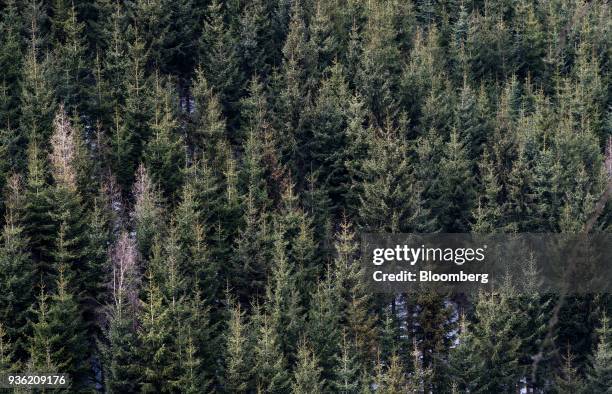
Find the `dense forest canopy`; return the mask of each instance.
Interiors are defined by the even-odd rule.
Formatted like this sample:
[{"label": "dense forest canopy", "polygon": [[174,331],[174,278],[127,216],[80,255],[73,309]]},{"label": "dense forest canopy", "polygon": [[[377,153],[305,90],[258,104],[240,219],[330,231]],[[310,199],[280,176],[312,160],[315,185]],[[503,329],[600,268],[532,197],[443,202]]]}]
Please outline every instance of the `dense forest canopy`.
[{"label": "dense forest canopy", "polygon": [[612,208],[604,199],[612,167],[611,14],[607,1],[563,0],[227,0],[1,0],[0,5],[0,173],[2,232],[0,244],[0,372],[69,372],[72,392],[393,393],[609,392],[612,382],[612,337],[607,316],[612,314],[609,294],[564,297],[534,292],[518,294],[509,286],[500,292],[470,297],[424,293],[389,296],[368,293],[358,266],[360,232],[553,232],[610,231]]}]

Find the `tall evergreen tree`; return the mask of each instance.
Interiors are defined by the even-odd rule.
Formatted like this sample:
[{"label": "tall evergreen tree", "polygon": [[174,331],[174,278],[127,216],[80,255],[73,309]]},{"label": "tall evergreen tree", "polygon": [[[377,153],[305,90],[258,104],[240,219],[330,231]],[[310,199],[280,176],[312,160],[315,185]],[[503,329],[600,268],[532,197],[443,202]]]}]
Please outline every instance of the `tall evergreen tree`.
[{"label": "tall evergreen tree", "polygon": [[160,185],[165,197],[171,200],[175,195],[176,191],[180,189],[182,172],[185,155],[184,148],[180,137],[177,132],[177,124],[174,113],[174,104],[169,82],[160,80],[159,74],[156,72],[154,100],[154,112],[150,128],[153,134],[145,147],[144,154],[144,162],[151,172],[152,179],[155,183]]},{"label": "tall evergreen tree", "polygon": [[0,301],[0,320],[3,324],[2,329],[7,348],[10,341],[12,349],[10,356],[7,349],[4,357],[15,356],[25,361],[26,348],[21,330],[26,326],[29,313],[29,307],[34,301],[32,285],[35,280],[35,272],[28,248],[28,240],[24,234],[24,228],[20,225],[24,202],[19,177],[15,175],[9,181],[6,196],[7,206],[0,250]]},{"label": "tall evergreen tree", "polygon": [[318,365],[318,361],[316,356],[308,347],[307,343],[302,343],[298,349],[297,362],[296,368],[294,374],[294,380],[292,384],[292,392],[299,394],[311,393],[316,394],[324,392],[323,388],[324,380],[320,378],[321,369]]},{"label": "tall evergreen tree", "polygon": [[609,319],[605,314],[601,320],[601,326],[597,331],[599,338],[598,344],[592,360],[592,367],[589,371],[587,377],[587,385],[589,391],[598,392],[604,392],[609,391],[612,383],[612,371],[610,361],[612,357],[612,349],[611,345],[612,337],[609,326]]}]

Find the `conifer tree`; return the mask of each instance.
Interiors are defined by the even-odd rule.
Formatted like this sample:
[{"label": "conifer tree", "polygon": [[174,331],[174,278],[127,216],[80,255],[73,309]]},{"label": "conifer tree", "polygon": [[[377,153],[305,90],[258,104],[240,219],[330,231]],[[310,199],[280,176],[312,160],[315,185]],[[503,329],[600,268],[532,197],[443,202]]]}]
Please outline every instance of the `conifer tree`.
[{"label": "conifer tree", "polygon": [[357,260],[358,245],[352,225],[344,217],[335,236],[334,248],[336,253],[333,267],[335,292],[340,297],[339,314],[339,322],[347,328],[345,333],[354,344],[356,354],[359,362],[365,363],[375,355],[377,332],[375,324],[376,317],[371,314],[373,300],[366,287],[361,267]]},{"label": "conifer tree", "polygon": [[474,218],[474,222],[472,226],[472,231],[478,233],[491,233],[497,231],[502,225],[502,210],[499,203],[501,188],[498,177],[496,173],[488,153],[484,152],[481,162],[479,163],[480,179],[482,193],[478,200],[478,204],[473,214]]},{"label": "conifer tree", "polygon": [[[151,136],[150,126],[152,117],[150,101],[150,80],[146,73],[146,66],[148,55],[138,28],[130,26],[127,33],[133,37],[128,43],[127,56],[127,64],[123,78],[123,83],[125,91],[125,105],[121,109],[123,122],[118,122],[117,128],[124,126],[121,140],[125,141],[120,145],[123,151],[130,152],[127,156],[129,158],[130,168],[136,168],[141,159],[144,147]],[[133,176],[126,179],[126,183],[122,183],[123,189],[127,191],[133,180]]]},{"label": "conifer tree", "polygon": [[135,354],[136,346],[136,334],[134,330],[134,314],[138,305],[138,287],[140,280],[138,273],[137,258],[137,247],[134,239],[124,231],[119,236],[111,251],[110,262],[112,266],[108,285],[111,291],[112,301],[107,311],[107,318],[108,322],[104,334],[105,341],[101,344],[101,353],[104,369],[104,381],[105,389],[112,393],[117,393],[136,390],[138,382]]},{"label": "conifer tree", "polygon": [[297,363],[294,373],[294,376],[292,386],[292,392],[299,394],[303,394],[310,393],[314,394],[323,393],[325,380],[320,378],[321,369],[318,365],[318,359],[312,350],[308,346],[307,342],[303,342],[298,348]]},{"label": "conifer tree", "polygon": [[467,391],[477,390],[476,381],[476,376],[481,365],[477,353],[474,352],[475,341],[474,334],[464,313],[462,313],[458,325],[459,332],[457,336],[457,345],[453,347],[449,353],[449,369],[454,381],[455,385],[458,390]]},{"label": "conifer tree", "polygon": [[467,231],[472,220],[471,211],[474,205],[475,192],[473,176],[471,172],[471,163],[464,143],[457,130],[452,130],[450,139],[444,146],[440,163],[438,178],[429,197],[434,199],[430,203],[429,207],[443,231],[448,232],[458,232]]},{"label": "conifer tree", "polygon": [[52,22],[55,38],[53,54],[53,74],[55,78],[56,94],[59,100],[65,105],[69,112],[78,112],[89,104],[89,70],[88,59],[86,58],[87,46],[84,35],[84,24],[77,19],[77,11],[73,2],[70,6],[64,5],[62,1],[54,4],[59,7],[65,8],[65,10],[55,8]]},{"label": "conifer tree", "polygon": [[239,30],[238,34],[239,50],[242,71],[247,81],[254,75],[263,75],[268,73],[271,62],[277,52],[278,48],[274,48],[274,42],[271,38],[272,33],[271,24],[271,16],[268,8],[268,4],[261,0],[255,0],[244,7],[239,17]]},{"label": "conifer tree", "polygon": [[164,392],[171,391],[172,383],[177,377],[176,349],[172,345],[172,339],[176,332],[176,327],[170,310],[164,299],[162,292],[152,273],[147,274],[147,286],[144,298],[142,302],[140,319],[140,327],[137,334],[138,340],[137,357],[140,392]]},{"label": "conifer tree", "polygon": [[213,1],[207,7],[202,35],[200,42],[201,62],[205,75],[219,96],[219,100],[226,114],[233,113],[236,109],[240,93],[244,83],[238,55],[238,45],[232,31],[226,22],[226,12],[222,3],[218,1]]},{"label": "conifer tree", "polygon": [[191,118],[191,129],[188,135],[188,140],[197,154],[204,155],[205,160],[215,160],[219,165],[223,165],[223,152],[226,139],[226,124],[219,99],[210,87],[202,69],[198,67],[193,83],[194,108]]},{"label": "conifer tree", "polygon": [[13,362],[14,352],[12,345],[9,339],[4,327],[2,323],[0,323],[0,373],[4,373],[11,372],[15,368],[17,364]]},{"label": "conifer tree", "polygon": [[[249,96],[241,100],[240,104],[241,112],[241,126],[240,137],[244,139],[243,147],[244,153],[239,179],[242,196],[252,192],[255,205],[258,209],[267,209],[271,204],[271,199],[278,199],[280,193],[276,184],[282,172],[279,161],[282,156],[276,153],[278,144],[276,132],[272,127],[270,117],[270,109],[264,92],[262,83],[254,76],[249,85]],[[282,148],[288,142],[284,141],[281,145]]]},{"label": "conifer tree", "polygon": [[136,237],[139,251],[141,256],[145,259],[149,257],[155,237],[163,227],[162,210],[159,194],[155,189],[155,186],[149,176],[145,167],[141,164],[137,170],[136,179],[133,189],[133,193],[135,201],[134,208],[132,215],[136,232]]},{"label": "conifer tree", "polygon": [[[344,129],[346,128],[347,116],[344,109],[344,103],[349,100],[348,88],[341,65],[336,62],[329,71],[329,75],[321,83],[317,98],[308,121],[310,125],[312,134],[308,134],[306,144],[299,150],[304,152],[304,161],[306,165],[317,170],[319,178],[318,184],[326,190],[332,202],[337,201],[342,205],[341,200],[342,192],[347,188],[348,176],[345,166],[346,143]],[[337,210],[337,206],[331,208]]]},{"label": "conifer tree", "polygon": [[80,295],[94,297],[96,277],[89,277],[89,269],[96,268],[87,266],[90,262],[87,255],[89,230],[87,213],[83,204],[82,198],[78,190],[78,170],[77,166],[78,144],[78,131],[71,125],[63,106],[60,106],[53,123],[54,131],[50,141],[51,148],[50,159],[50,171],[55,184],[52,190],[52,208],[49,214],[51,223],[55,223],[54,245],[51,252],[53,266],[52,271],[57,270],[60,265],[64,265],[80,279],[74,284],[77,291]]},{"label": "conifer tree", "polygon": [[337,303],[335,299],[336,293],[331,276],[331,272],[328,272],[328,277],[317,286],[312,295],[312,299],[309,306],[308,322],[306,332],[310,342],[322,368],[323,368],[321,376],[330,383],[333,378],[333,372],[336,368],[335,360],[334,356],[339,353],[340,347],[340,331],[339,312]]},{"label": "conifer tree", "polygon": [[532,75],[536,81],[541,78],[541,74],[544,69],[543,64],[543,60],[545,52],[545,41],[540,22],[532,4],[527,2],[519,2],[516,6],[516,15],[514,19],[518,25],[514,27],[516,40],[513,50],[514,54],[513,58],[516,63],[516,68],[520,76]]},{"label": "conifer tree", "polygon": [[276,330],[271,326],[269,317],[257,308],[253,314],[254,330],[256,338],[253,350],[253,368],[252,373],[255,379],[255,383],[254,387],[259,391],[273,393],[283,393],[288,390],[290,382],[287,370],[286,362],[286,357],[280,347],[280,339]]},{"label": "conifer tree", "polygon": [[362,366],[356,353],[356,349],[348,342],[346,333],[344,333],[342,341],[340,345],[340,349],[339,353],[335,355],[335,360],[336,368],[333,375],[333,379],[330,383],[331,389],[341,394],[351,394],[359,392],[359,383]]},{"label": "conifer tree", "polygon": [[476,356],[476,363],[479,367],[473,379],[474,387],[483,392],[492,390],[496,391],[513,390],[520,378],[520,371],[518,361],[519,356],[518,352],[521,345],[520,337],[513,331],[516,321],[522,317],[511,308],[510,297],[512,289],[502,289],[501,293],[479,294],[475,312],[477,321],[473,326],[472,347],[470,351]]},{"label": "conifer tree", "polygon": [[292,361],[291,357],[295,352],[303,322],[302,321],[303,317],[300,302],[301,297],[295,281],[295,267],[286,254],[286,246],[285,242],[281,236],[282,229],[275,235],[273,258],[272,256],[273,265],[272,265],[268,284],[266,288],[266,304],[270,328],[275,331],[278,336],[278,343],[279,349],[287,358],[288,363]]},{"label": "conifer tree", "polygon": [[592,368],[588,371],[587,378],[587,386],[589,391],[596,392],[605,392],[610,389],[612,382],[612,365],[610,361],[612,358],[612,345],[611,347],[612,336],[610,330],[608,317],[605,314],[601,319],[601,326],[597,329],[598,338],[599,336],[597,347],[593,356],[592,363]]},{"label": "conifer tree", "polygon": [[350,99],[347,111],[347,126],[344,132],[346,140],[347,150],[344,160],[344,166],[348,174],[349,183],[345,186],[344,197],[344,209],[346,214],[350,217],[354,216],[359,206],[359,196],[362,192],[364,159],[368,157],[368,137],[371,132],[367,128],[365,121],[366,115],[362,98],[358,95],[355,95]]},{"label": "conifer tree", "polygon": [[573,364],[573,357],[568,348],[568,355],[563,356],[562,365],[560,372],[555,378],[554,385],[556,392],[560,394],[579,393],[583,391],[585,387],[584,382]]},{"label": "conifer tree", "polygon": [[[29,23],[30,40],[24,62],[21,82],[20,107],[20,115],[19,124],[22,135],[27,136],[27,141],[35,139],[39,145],[47,141],[52,131],[52,122],[55,105],[54,92],[50,80],[50,61],[47,57],[41,56],[38,20],[34,17]],[[17,143],[20,146],[25,146],[25,141]]]},{"label": "conifer tree", "polygon": [[356,77],[357,86],[374,118],[376,125],[382,126],[387,118],[396,116],[398,109],[395,97],[398,82],[397,77],[399,73],[400,61],[400,51],[396,41],[397,33],[393,25],[394,4],[385,2],[377,2],[369,6],[366,14],[368,19],[364,33],[364,40],[363,49]]},{"label": "conifer tree", "polygon": [[19,81],[23,62],[22,53],[22,45],[20,36],[20,32],[22,25],[22,21],[18,11],[18,7],[15,0],[10,0],[5,3],[0,22],[0,32],[2,32],[0,42],[0,67],[3,71],[3,76],[1,84],[3,92],[2,95],[3,99],[0,108],[0,128],[8,130],[18,128]]},{"label": "conifer tree", "polygon": [[24,207],[22,222],[26,235],[29,239],[29,244],[32,256],[35,263],[35,277],[40,278],[50,272],[50,265],[52,261],[51,250],[54,240],[55,234],[55,224],[50,217],[50,213],[52,210],[52,191],[48,184],[48,170],[45,162],[42,157],[45,152],[40,150],[39,145],[35,141],[29,144],[28,153],[28,174],[26,180]]},{"label": "conifer tree", "polygon": [[243,222],[245,226],[239,230],[234,249],[233,267],[232,274],[233,278],[232,283],[241,302],[246,302],[250,299],[261,297],[265,294],[265,287],[267,275],[270,271],[270,262],[272,255],[272,248],[271,225],[263,212],[257,210],[251,192],[246,198]]},{"label": "conifer tree", "polygon": [[227,343],[226,347],[227,351],[226,356],[226,367],[225,386],[229,392],[242,393],[246,392],[251,387],[251,374],[253,369],[251,348],[252,344],[252,339],[249,332],[249,326],[245,319],[244,313],[241,309],[240,304],[235,304],[230,311],[228,326],[228,330],[226,334],[226,339]]},{"label": "conifer tree", "polygon": [[78,391],[86,386],[89,373],[86,359],[89,354],[85,328],[77,302],[71,290],[66,268],[62,266],[58,270],[58,276],[55,292],[49,296],[42,290],[34,313],[35,319],[32,324],[32,336],[29,343],[34,365],[46,365],[45,357],[49,357],[52,364],[60,370],[65,371],[73,377],[71,384],[73,390]]},{"label": "conifer tree", "polygon": [[338,56],[338,43],[334,31],[335,27],[333,21],[335,9],[332,5],[319,0],[314,3],[314,11],[309,28],[310,32],[310,40],[312,49],[316,54],[316,59],[319,70],[323,70],[332,65],[332,63]]},{"label": "conifer tree", "polygon": [[390,232],[421,231],[426,229],[431,225],[426,218],[427,212],[424,207],[421,198],[420,184],[411,179],[413,172],[407,158],[407,147],[398,130],[388,123],[384,129],[371,130],[368,139],[369,154],[363,165],[364,176],[363,193],[360,197],[361,205],[359,212],[361,226],[368,231],[385,231]]},{"label": "conifer tree", "polygon": [[177,124],[174,113],[173,99],[168,82],[160,80],[159,74],[156,72],[154,99],[154,112],[151,126],[152,136],[145,147],[144,156],[145,165],[150,169],[153,181],[160,186],[165,198],[173,199],[176,190],[180,189],[182,179],[181,178],[185,154],[180,137],[177,133]]},{"label": "conifer tree", "polygon": [[[0,320],[5,341],[11,344],[11,357],[16,356],[25,361],[26,348],[23,337],[20,332],[27,323],[30,305],[34,302],[34,296],[31,284],[35,281],[35,272],[28,249],[28,240],[24,234],[24,228],[20,225],[24,202],[19,177],[15,174],[9,181],[6,196],[6,212],[0,247],[0,302]],[[9,357],[8,349],[4,357]]]},{"label": "conifer tree", "polygon": [[110,151],[109,158],[111,161],[110,166],[120,185],[125,188],[129,185],[134,176],[134,172],[136,171],[135,164],[133,160],[133,151],[134,147],[133,143],[132,136],[124,119],[118,109],[115,108],[110,135]]},{"label": "conifer tree", "polygon": [[378,386],[381,393],[390,394],[395,394],[415,391],[409,385],[404,371],[404,367],[399,356],[397,354],[393,354],[390,359],[388,367],[384,368],[383,364],[379,361],[376,367],[375,385]]}]

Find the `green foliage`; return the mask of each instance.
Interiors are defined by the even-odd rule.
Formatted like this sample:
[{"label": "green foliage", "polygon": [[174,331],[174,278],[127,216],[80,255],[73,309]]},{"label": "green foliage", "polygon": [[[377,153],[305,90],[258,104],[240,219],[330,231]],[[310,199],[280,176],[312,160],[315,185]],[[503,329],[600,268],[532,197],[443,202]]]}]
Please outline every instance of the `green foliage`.
[{"label": "green foliage", "polygon": [[311,393],[316,394],[324,392],[323,388],[324,380],[320,379],[321,368],[319,367],[317,358],[312,351],[308,347],[307,343],[302,343],[298,349],[297,362],[294,374],[294,380],[292,384],[292,392],[302,394]]},{"label": "green foliage", "polygon": [[[527,291],[517,295],[509,289],[476,297],[435,293],[372,295],[360,263],[360,233],[443,232],[556,232],[609,231],[612,211],[606,202],[611,158],[609,7],[605,1],[521,1],[281,0],[226,1],[166,0],[25,1],[5,0],[0,8],[0,186],[7,190],[0,202],[0,370],[73,373],[71,392],[330,392],[334,393],[477,392],[604,392],[610,386],[607,323],[598,321],[611,308],[606,295],[559,296]],[[535,283],[534,261],[517,262],[531,284]]]},{"label": "green foliage", "polygon": [[597,331],[598,336],[599,338],[597,347],[592,362],[592,367],[587,376],[587,383],[589,391],[598,392],[606,392],[610,390],[612,379],[612,371],[610,361],[612,357],[612,336],[610,332],[609,321],[608,317],[604,315],[601,320],[601,326]]}]

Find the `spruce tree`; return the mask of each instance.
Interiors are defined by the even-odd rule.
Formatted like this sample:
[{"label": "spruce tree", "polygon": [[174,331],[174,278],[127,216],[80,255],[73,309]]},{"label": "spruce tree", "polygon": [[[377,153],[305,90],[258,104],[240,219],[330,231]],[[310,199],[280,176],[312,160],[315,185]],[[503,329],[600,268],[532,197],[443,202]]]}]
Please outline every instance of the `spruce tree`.
[{"label": "spruce tree", "polygon": [[12,345],[9,339],[4,327],[2,323],[0,323],[0,373],[5,373],[10,372],[15,368],[17,364],[13,362],[14,352]]},{"label": "spruce tree", "polygon": [[28,172],[26,180],[24,206],[22,221],[26,235],[29,239],[29,245],[35,265],[35,277],[40,278],[45,276],[51,271],[51,250],[56,234],[56,223],[51,220],[50,212],[52,212],[52,190],[48,184],[48,169],[43,158],[43,152],[35,141],[28,146]]},{"label": "spruce tree", "polygon": [[152,136],[145,147],[143,160],[146,166],[150,169],[152,180],[161,187],[164,197],[172,200],[175,196],[176,191],[181,188],[183,163],[185,158],[184,148],[180,137],[177,132],[178,127],[174,113],[174,105],[169,83],[160,79],[159,73],[156,73],[154,99],[154,112],[151,125]]},{"label": "spruce tree", "polygon": [[218,96],[214,92],[207,80],[202,69],[198,68],[192,83],[193,87],[194,107],[191,117],[191,126],[188,130],[188,140],[194,152],[207,160],[212,161],[214,158],[219,164],[223,163],[223,152],[226,141],[226,123]]},{"label": "spruce tree", "polygon": [[0,22],[0,32],[2,32],[0,42],[0,67],[3,71],[3,76],[1,84],[3,92],[2,94],[3,98],[0,108],[0,128],[5,129],[15,129],[18,125],[19,84],[19,80],[23,63],[21,38],[20,33],[22,21],[18,11],[18,6],[15,0],[10,0],[5,3]]},{"label": "spruce tree", "polygon": [[343,205],[341,198],[348,186],[348,174],[345,167],[346,143],[344,129],[346,128],[347,116],[344,109],[344,103],[349,100],[348,88],[341,65],[336,62],[329,71],[328,77],[323,80],[313,107],[307,121],[311,128],[310,133],[305,136],[307,140],[300,150],[304,153],[304,161],[307,166],[316,170],[319,177],[318,183],[328,193],[332,203],[338,201],[338,206],[331,207],[334,211]]},{"label": "spruce tree", "polygon": [[318,360],[316,356],[305,341],[298,347],[297,364],[294,372],[294,376],[292,386],[292,392],[298,394],[304,394],[309,393],[316,394],[323,393],[325,380],[320,377],[321,373],[321,369],[318,364]]},{"label": "spruce tree", "polygon": [[479,293],[475,312],[477,321],[473,326],[472,347],[469,351],[475,353],[476,363],[479,367],[474,377],[473,382],[476,392],[483,392],[513,390],[521,377],[519,366],[519,351],[521,344],[521,339],[514,331],[515,323],[523,317],[512,309],[510,297],[512,289],[502,289],[501,293]]},{"label": "spruce tree", "polygon": [[458,325],[459,332],[457,336],[457,344],[449,351],[449,370],[453,377],[453,382],[456,388],[465,392],[477,390],[476,381],[476,377],[481,366],[481,361],[478,355],[475,351],[475,342],[474,333],[464,313],[462,313]]},{"label": "spruce tree", "polygon": [[434,187],[430,191],[432,200],[429,207],[443,231],[448,232],[464,232],[468,230],[472,220],[471,211],[474,206],[475,193],[473,176],[471,171],[472,165],[464,143],[457,130],[452,130],[450,139],[444,146],[440,163],[438,178]]},{"label": "spruce tree", "polygon": [[256,338],[253,350],[253,365],[252,374],[254,377],[255,383],[253,387],[262,392],[277,393],[283,393],[288,390],[290,383],[287,367],[286,355],[281,351],[279,333],[271,326],[269,317],[257,308],[253,314],[254,332]]},{"label": "spruce tree", "polygon": [[216,0],[209,4],[206,10],[202,35],[200,42],[201,62],[204,72],[214,89],[219,95],[220,102],[225,114],[235,113],[239,98],[244,82],[238,54],[238,47],[236,38],[226,22],[226,10],[223,9],[224,5]]},{"label": "spruce tree", "polygon": [[87,384],[89,372],[87,361],[89,353],[85,327],[77,301],[73,295],[65,265],[59,268],[55,292],[49,296],[42,289],[37,304],[37,308],[33,310],[35,319],[32,323],[32,336],[29,343],[32,357],[39,357],[33,360],[35,365],[46,365],[47,352],[52,364],[60,370],[70,374],[72,378],[71,388],[76,391],[84,390]]},{"label": "spruce tree", "polygon": [[342,341],[340,345],[340,349],[339,353],[335,355],[335,361],[336,367],[333,374],[333,379],[330,383],[331,389],[341,394],[354,394],[358,393],[360,388],[359,382],[362,366],[356,353],[355,347],[348,341],[346,333],[344,333]]},{"label": "spruce tree", "polygon": [[270,271],[270,262],[272,255],[272,246],[271,225],[266,217],[265,213],[257,210],[251,192],[246,198],[243,222],[245,226],[239,230],[235,243],[232,274],[233,278],[232,283],[240,301],[247,304],[249,299],[262,297],[265,293],[266,278]]},{"label": "spruce tree", "polygon": [[[35,281],[35,272],[28,248],[28,240],[24,234],[24,228],[20,225],[24,202],[19,177],[15,175],[9,180],[6,196],[6,212],[0,247],[0,298],[0,321],[3,325],[2,330],[5,336],[4,340],[11,343],[13,356],[25,361],[26,349],[22,329],[26,326],[29,313],[29,307],[34,301],[34,296],[31,284]],[[8,349],[4,356],[9,356]]]},{"label": "spruce tree", "polygon": [[592,366],[587,374],[587,386],[589,391],[596,392],[608,392],[612,386],[612,365],[610,361],[612,358],[612,348],[611,344],[612,340],[612,336],[610,330],[608,317],[605,314],[601,319],[601,325],[597,330],[598,338],[599,336],[597,347],[592,359]]},{"label": "spruce tree", "polygon": [[245,393],[252,385],[251,375],[253,366],[251,349],[252,343],[252,339],[249,332],[249,326],[245,319],[245,315],[241,308],[240,304],[235,304],[230,311],[227,334],[226,332],[226,371],[224,384],[229,392],[240,393]]},{"label": "spruce tree", "polygon": [[393,25],[393,15],[395,11],[392,3],[377,3],[369,5],[366,15],[368,19],[364,33],[363,52],[361,56],[356,77],[356,84],[374,118],[375,124],[379,126],[383,125],[387,117],[396,117],[398,109],[398,104],[395,98],[398,82],[400,63],[400,50],[396,40],[397,32]]},{"label": "spruce tree", "polygon": [[359,211],[360,223],[363,228],[371,232],[380,231],[395,232],[422,231],[432,227],[427,218],[427,212],[421,197],[421,186],[419,182],[415,182],[413,170],[408,161],[408,149],[405,141],[391,124],[387,124],[384,129],[371,130],[368,139],[369,154],[363,165],[364,178],[363,187],[363,192],[360,198],[361,205]]},{"label": "spruce tree", "polygon": [[[84,35],[84,24],[77,19],[77,11],[73,2],[71,6],[65,6],[66,10],[54,9],[53,27],[55,38],[53,53],[53,72],[57,98],[65,105],[69,112],[81,112],[81,109],[86,109],[89,104],[89,91],[90,75],[87,54],[87,45]],[[59,6],[64,2],[59,2],[55,4]]]},{"label": "spruce tree", "polygon": [[142,301],[141,312],[139,319],[140,327],[137,333],[138,337],[137,360],[139,380],[139,388],[141,392],[166,392],[171,391],[172,383],[177,377],[176,350],[173,346],[173,337],[176,332],[176,325],[172,318],[169,306],[165,301],[161,289],[150,271],[146,276],[147,282],[144,298]]},{"label": "spruce tree", "polygon": [[147,259],[150,255],[155,235],[159,233],[161,228],[163,228],[162,208],[159,194],[156,189],[144,166],[141,164],[137,171],[136,178],[133,189],[133,193],[135,201],[134,208],[132,214],[138,247],[140,253],[143,258]]},{"label": "spruce tree", "polygon": [[581,393],[585,387],[584,381],[573,364],[573,357],[568,348],[568,353],[563,357],[561,370],[555,378],[554,385],[555,392],[560,394]]},{"label": "spruce tree", "polygon": [[303,315],[300,303],[301,297],[295,281],[295,267],[292,261],[287,257],[285,241],[281,238],[282,230],[275,234],[274,249],[272,260],[273,262],[266,291],[265,304],[267,313],[269,317],[269,326],[278,336],[278,343],[279,349],[287,358],[288,363],[293,361],[292,357],[296,349],[302,324]]},{"label": "spruce tree", "polygon": [[[136,168],[141,161],[143,150],[151,135],[150,127],[152,116],[150,79],[146,73],[146,66],[148,55],[139,30],[131,25],[127,33],[133,37],[128,43],[127,56],[127,64],[123,78],[123,83],[125,91],[125,103],[121,110],[123,122],[118,122],[117,128],[124,127],[121,140],[128,140],[121,144],[122,149],[129,152],[128,157],[129,168]],[[122,186],[127,191],[134,178],[132,176],[126,178]]]},{"label": "spruce tree", "polygon": [[[333,372],[336,368],[336,360],[334,356],[339,353],[341,337],[338,306],[335,298],[336,294],[333,286],[332,277],[319,283],[312,295],[312,299],[310,302],[306,332],[310,342],[322,368],[322,377],[330,383],[333,378]],[[327,276],[331,276],[330,271]]]},{"label": "spruce tree", "polygon": [[53,90],[50,79],[50,66],[48,57],[42,56],[40,52],[39,31],[38,21],[33,18],[30,22],[30,38],[22,72],[20,102],[20,113],[19,124],[22,135],[28,137],[17,144],[21,147],[25,147],[25,141],[35,140],[39,144],[46,143],[52,131],[52,122],[56,104]]},{"label": "spruce tree", "polygon": [[111,250],[110,262],[112,266],[109,282],[112,298],[112,302],[106,311],[107,321],[104,332],[104,341],[100,345],[104,369],[104,388],[111,393],[117,393],[136,390],[138,382],[135,351],[137,349],[134,314],[136,310],[138,300],[138,288],[140,280],[137,262],[137,246],[134,239],[123,230]]}]

